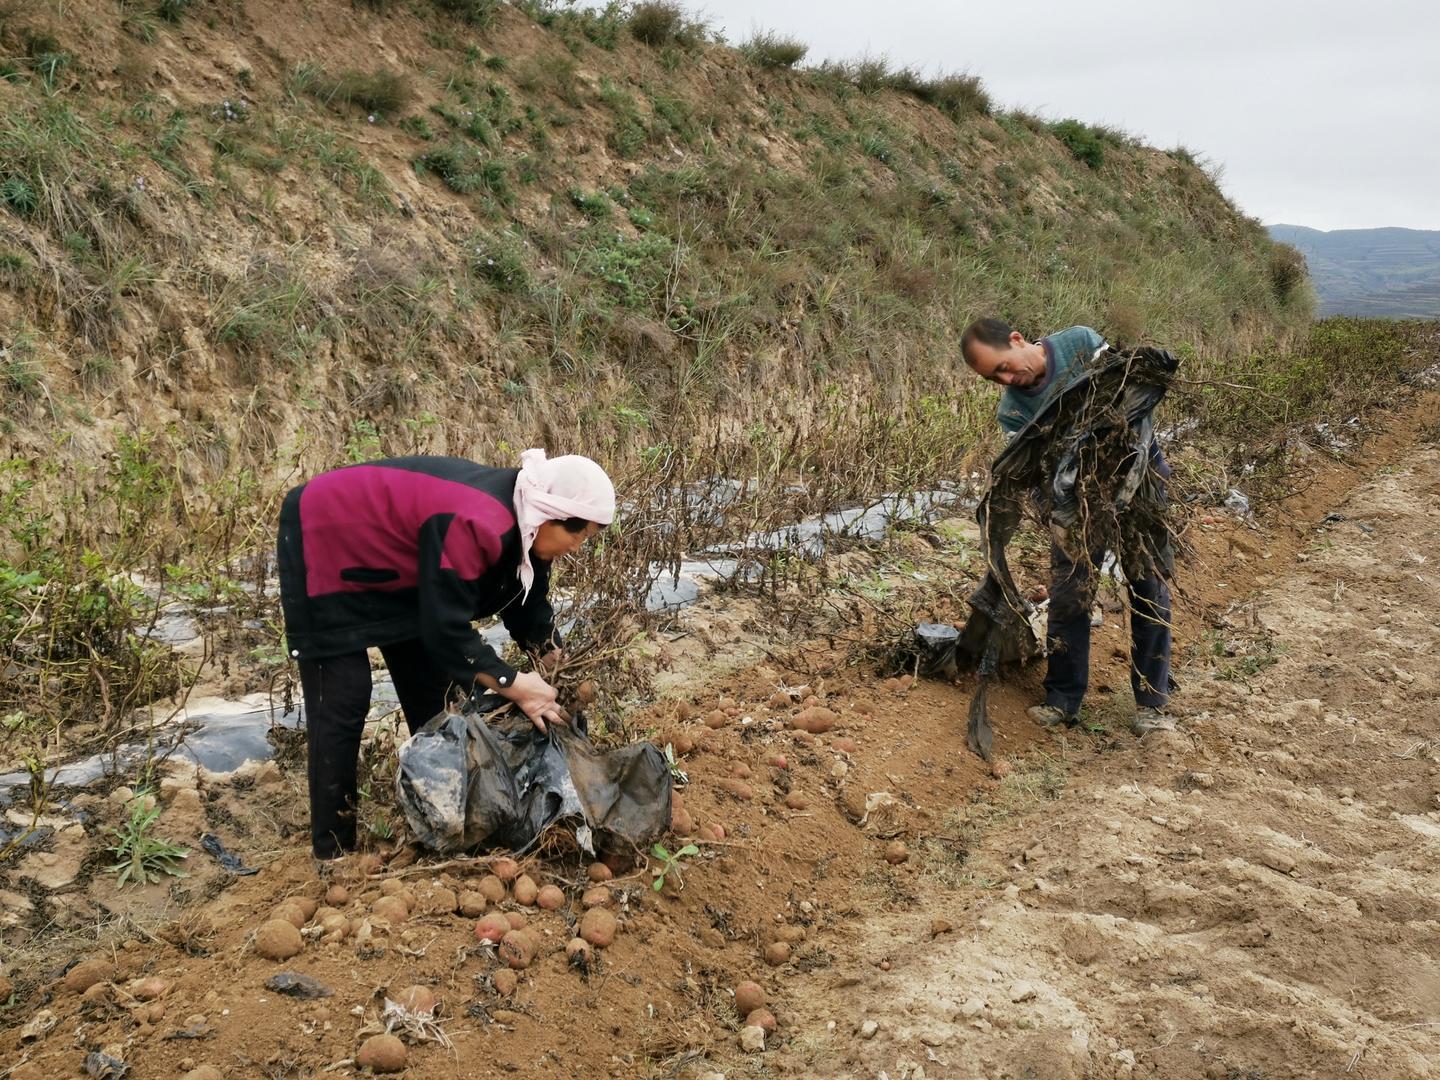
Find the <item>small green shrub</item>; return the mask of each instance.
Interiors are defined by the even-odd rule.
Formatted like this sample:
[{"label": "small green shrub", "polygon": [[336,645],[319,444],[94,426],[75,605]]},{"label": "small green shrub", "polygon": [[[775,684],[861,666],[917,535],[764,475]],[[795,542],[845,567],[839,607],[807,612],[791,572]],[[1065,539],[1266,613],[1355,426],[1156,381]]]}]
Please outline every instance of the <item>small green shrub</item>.
[{"label": "small green shrub", "polygon": [[516,294],[529,292],[530,284],[524,254],[523,245],[510,236],[494,237],[476,233],[467,243],[470,271],[500,292]]},{"label": "small green shrub", "polygon": [[13,287],[21,285],[28,279],[31,268],[30,261],[22,252],[6,249],[0,251],[0,281]]},{"label": "small green shrub", "polygon": [[1100,133],[1094,128],[1074,119],[1067,119],[1050,124],[1050,130],[1069,150],[1075,158],[1093,169],[1098,169],[1103,163],[1105,154],[1104,141]]},{"label": "small green shrub", "polygon": [[642,307],[654,301],[661,295],[675,255],[675,244],[670,238],[658,233],[647,233],[631,238],[618,233],[606,232],[597,235],[585,252],[580,265],[583,270],[603,282],[624,306],[634,308]]},{"label": "small green shrub", "polygon": [[18,335],[6,345],[0,343],[0,382],[7,393],[23,397],[37,396],[43,385],[43,368],[34,348],[33,338],[27,333]]},{"label": "small green shrub", "polygon": [[567,105],[578,108],[582,103],[578,89],[575,63],[570,57],[559,54],[541,54],[533,57],[517,69],[515,76],[516,84],[521,90],[533,93],[547,90],[555,94]]},{"label": "small green shrub", "polygon": [[116,842],[105,850],[118,858],[108,869],[117,875],[117,888],[129,884],[147,885],[159,879],[162,875],[185,876],[177,862],[188,857],[188,850],[170,841],[151,835],[151,830],[162,812],[158,803],[147,810],[143,790],[128,803],[128,818],[120,829],[112,829],[111,834]]},{"label": "small green shrub", "polygon": [[504,203],[511,198],[507,176],[507,168],[503,162],[484,156],[473,147],[461,142],[453,142],[445,146],[435,148],[418,155],[413,162],[417,172],[433,172],[452,190],[460,194],[482,192]]},{"label": "small green shrub", "polygon": [[1308,276],[1308,267],[1304,255],[1292,245],[1276,242],[1274,246],[1269,261],[1268,269],[1272,288],[1278,300],[1285,304],[1301,288]]},{"label": "small green shrub", "polygon": [[500,5],[500,0],[432,0],[436,7],[453,15],[470,25],[482,27],[489,25]]},{"label": "small green shrub", "polygon": [[978,76],[960,73],[952,73],[921,81],[911,92],[917,97],[936,106],[955,118],[974,113],[988,116],[992,109],[992,103]]},{"label": "small green shrub", "polygon": [[34,215],[39,208],[40,202],[39,195],[24,176],[13,175],[6,178],[0,185],[0,204],[21,217],[28,218]]},{"label": "small green shrub", "polygon": [[644,44],[656,48],[672,44],[691,49],[704,41],[707,27],[704,21],[688,16],[682,6],[672,0],[645,0],[632,7],[629,18],[629,26],[632,36]]},{"label": "small green shrub", "polygon": [[808,53],[808,45],[794,38],[786,37],[774,32],[762,31],[756,33],[740,47],[741,53],[751,62],[761,67],[771,69],[791,69],[800,63]]},{"label": "small green shrub", "polygon": [[567,193],[570,201],[585,217],[593,221],[599,221],[608,218],[611,213],[611,202],[603,192],[587,193],[576,187],[571,187]]},{"label": "small green shrub", "polygon": [[404,76],[386,70],[367,73],[350,70],[331,76],[324,69],[307,65],[296,69],[292,75],[291,81],[294,88],[309,94],[328,105],[357,106],[372,114],[396,113],[409,104],[413,97],[412,87]]}]

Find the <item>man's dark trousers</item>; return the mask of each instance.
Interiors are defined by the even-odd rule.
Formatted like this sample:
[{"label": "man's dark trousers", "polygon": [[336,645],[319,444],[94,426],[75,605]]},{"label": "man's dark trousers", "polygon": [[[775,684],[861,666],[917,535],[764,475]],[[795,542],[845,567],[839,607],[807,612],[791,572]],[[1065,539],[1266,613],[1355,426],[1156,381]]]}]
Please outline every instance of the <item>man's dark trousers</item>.
[{"label": "man's dark trousers", "polygon": [[[1089,578],[1106,554],[1102,548],[1076,563],[1060,546],[1052,544],[1052,581],[1047,626],[1050,653],[1045,683],[1046,703],[1072,715],[1078,711],[1088,685],[1091,622]],[[1158,574],[1128,583],[1131,611],[1131,678],[1136,706],[1163,709],[1167,703],[1171,686],[1171,597],[1166,583]]]}]

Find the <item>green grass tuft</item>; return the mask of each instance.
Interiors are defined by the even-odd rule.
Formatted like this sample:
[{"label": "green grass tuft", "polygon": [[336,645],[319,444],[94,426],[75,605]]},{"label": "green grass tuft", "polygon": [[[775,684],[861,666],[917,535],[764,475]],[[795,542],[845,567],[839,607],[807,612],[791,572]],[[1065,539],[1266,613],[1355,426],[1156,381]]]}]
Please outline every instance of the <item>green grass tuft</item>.
[{"label": "green grass tuft", "polygon": [[791,69],[797,66],[808,53],[808,45],[794,38],[788,37],[769,31],[758,31],[740,47],[741,53],[751,62],[763,68],[776,69]]}]

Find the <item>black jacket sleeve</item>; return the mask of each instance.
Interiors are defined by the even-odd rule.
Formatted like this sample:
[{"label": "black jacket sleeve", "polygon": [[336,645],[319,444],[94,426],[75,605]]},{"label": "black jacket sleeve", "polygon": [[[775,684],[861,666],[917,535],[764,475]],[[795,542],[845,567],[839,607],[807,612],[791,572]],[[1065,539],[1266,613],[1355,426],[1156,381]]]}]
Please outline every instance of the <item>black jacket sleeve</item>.
[{"label": "black jacket sleeve", "polygon": [[454,515],[435,515],[422,526],[419,541],[418,596],[421,641],[431,659],[461,685],[470,687],[478,674],[489,674],[503,687],[511,686],[517,674],[517,670],[503,661],[472,625],[472,617],[478,606],[478,587],[476,581],[464,578],[454,569],[444,565],[444,544]]},{"label": "black jacket sleeve", "polygon": [[510,635],[523,650],[544,653],[561,646],[562,641],[554,626],[554,611],[548,599],[550,563],[532,558],[535,575],[528,597],[523,604],[515,604],[501,612],[501,619]]}]

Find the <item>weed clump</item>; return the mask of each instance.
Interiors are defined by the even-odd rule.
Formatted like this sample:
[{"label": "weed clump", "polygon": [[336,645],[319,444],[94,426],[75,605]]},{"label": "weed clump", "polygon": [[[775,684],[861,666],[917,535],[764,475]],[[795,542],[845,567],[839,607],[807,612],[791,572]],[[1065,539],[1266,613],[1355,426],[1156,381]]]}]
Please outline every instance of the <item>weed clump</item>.
[{"label": "weed clump", "polygon": [[436,7],[453,15],[469,25],[480,27],[489,25],[500,5],[499,0],[432,0]]},{"label": "weed clump", "polygon": [[507,168],[503,162],[484,156],[468,144],[458,141],[420,153],[412,162],[418,173],[430,172],[438,176],[447,187],[459,194],[485,193],[503,203],[508,202],[511,197],[507,176]]},{"label": "weed clump", "polygon": [[413,99],[413,91],[407,79],[396,73],[385,71],[367,73],[350,70],[332,76],[319,67],[304,65],[294,70],[291,81],[294,89],[306,93],[331,106],[357,106],[372,114],[393,114],[404,108]]},{"label": "weed clump", "polygon": [[1075,119],[1066,119],[1051,124],[1051,131],[1067,148],[1075,158],[1093,169],[1098,169],[1103,164],[1105,155],[1104,141],[1097,130]]},{"label": "weed clump", "polygon": [[1292,245],[1277,242],[1271,254],[1268,267],[1271,284],[1277,299],[1282,303],[1288,302],[1302,287],[1308,276],[1308,268],[1304,255]]},{"label": "weed clump", "polygon": [[817,78],[835,88],[853,88],[867,94],[888,90],[909,95],[937,107],[956,119],[972,113],[988,115],[992,109],[992,103],[978,76],[961,73],[940,74],[930,78],[925,77],[913,67],[892,68],[887,58],[880,56],[863,56],[852,60],[824,62],[817,72]]},{"label": "weed clump", "polygon": [[992,103],[978,76],[962,73],[940,74],[933,78],[919,82],[911,91],[917,97],[935,106],[955,118],[970,114],[990,115]]},{"label": "weed clump", "polygon": [[687,16],[682,6],[672,0],[645,0],[632,8],[628,24],[633,37],[652,48],[675,44],[687,48],[692,48],[704,41],[706,27],[704,22]]},{"label": "weed clump", "polygon": [[488,283],[499,292],[514,294],[524,294],[530,290],[530,281],[522,246],[509,237],[496,238],[476,233],[467,246],[470,252],[469,267],[474,275]]},{"label": "weed clump", "polygon": [[797,66],[808,53],[808,45],[794,38],[788,37],[769,31],[759,31],[740,47],[740,51],[746,58],[759,67],[773,69],[791,69]]}]

